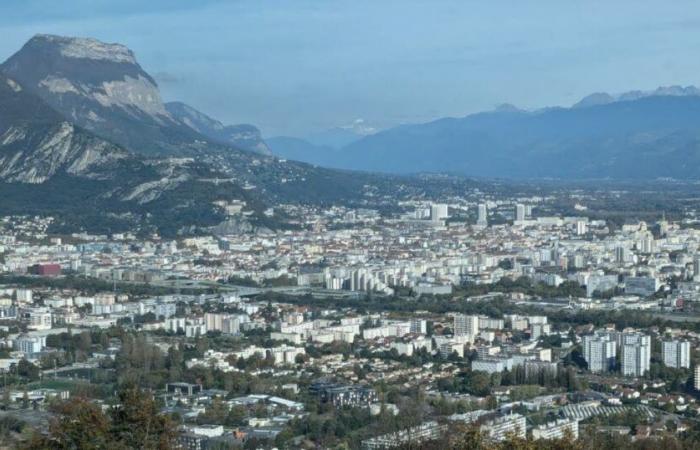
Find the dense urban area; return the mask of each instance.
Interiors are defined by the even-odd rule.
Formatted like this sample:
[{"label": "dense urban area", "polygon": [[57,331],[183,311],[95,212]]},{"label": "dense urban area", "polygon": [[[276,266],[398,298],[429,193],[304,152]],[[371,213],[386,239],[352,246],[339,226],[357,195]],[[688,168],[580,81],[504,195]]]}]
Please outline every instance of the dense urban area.
[{"label": "dense urban area", "polygon": [[583,2],[345,1],[28,0],[0,2],[0,292],[0,450],[700,450],[700,90],[697,86],[700,6],[691,2]]},{"label": "dense urban area", "polygon": [[[642,443],[681,446],[700,432],[698,343],[700,339],[700,253],[700,232],[693,208],[674,210],[672,219],[659,212],[656,219],[638,220],[630,212],[607,219],[591,213],[587,204],[596,197],[576,190],[567,194],[577,215],[558,214],[561,194],[530,196],[484,194],[477,189],[441,203],[421,199],[400,201],[390,213],[365,208],[280,205],[298,224],[289,230],[167,238],[126,233],[108,235],[51,233],[52,217],[8,216],[0,220],[0,383],[0,440],[12,448],[342,448],[367,450],[397,448],[505,448],[520,443],[541,448],[587,448],[612,444],[624,449]],[[245,214],[245,205],[227,205],[230,215]]]}]

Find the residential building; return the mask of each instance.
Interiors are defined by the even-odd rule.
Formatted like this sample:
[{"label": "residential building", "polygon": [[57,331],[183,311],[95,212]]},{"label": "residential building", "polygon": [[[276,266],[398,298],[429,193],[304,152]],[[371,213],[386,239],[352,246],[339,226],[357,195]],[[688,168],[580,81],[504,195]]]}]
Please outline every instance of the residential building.
[{"label": "residential building", "polygon": [[366,406],[377,401],[378,397],[376,391],[368,386],[358,385],[350,385],[325,382],[316,382],[309,387],[309,392],[314,395],[318,396],[321,402],[326,403],[330,403],[337,407],[356,406]]},{"label": "residential building", "polygon": [[651,343],[651,337],[640,333],[624,333],[622,337],[621,358],[621,364],[622,374],[625,376],[639,377],[644,375],[649,368],[650,363]]},{"label": "residential building", "polygon": [[26,355],[31,357],[36,353],[40,352],[46,344],[46,338],[42,337],[25,335],[20,335],[14,342],[14,348],[22,352]]},{"label": "residential building", "polygon": [[595,335],[584,336],[583,341],[583,354],[584,358],[588,364],[589,371],[596,373],[607,372],[615,369],[617,345],[615,341],[611,340],[610,335],[603,335],[597,334]]},{"label": "residential building", "polygon": [[674,368],[690,368],[690,345],[689,341],[674,340],[670,341],[664,341],[662,344],[662,351],[663,361],[666,366]]},{"label": "residential building", "polygon": [[578,420],[574,419],[561,419],[554,422],[543,424],[533,428],[532,433],[533,440],[548,439],[560,439],[565,437],[569,437],[574,440],[578,439],[579,435],[579,431]]},{"label": "residential building", "polygon": [[453,334],[456,336],[474,336],[478,334],[479,329],[480,319],[478,316],[472,315],[456,314],[454,317]]},{"label": "residential building", "polygon": [[362,450],[383,450],[396,447],[413,447],[426,441],[439,439],[446,430],[446,425],[440,425],[435,421],[430,421],[417,426],[396,432],[364,440],[361,443]]},{"label": "residential building", "polygon": [[478,205],[477,224],[479,226],[485,227],[488,226],[488,216],[487,205],[482,203]]},{"label": "residential building", "polygon": [[480,429],[482,433],[487,439],[498,442],[502,441],[510,436],[514,436],[522,439],[526,438],[526,420],[524,416],[515,413],[509,415],[503,416],[487,422],[481,425]]}]

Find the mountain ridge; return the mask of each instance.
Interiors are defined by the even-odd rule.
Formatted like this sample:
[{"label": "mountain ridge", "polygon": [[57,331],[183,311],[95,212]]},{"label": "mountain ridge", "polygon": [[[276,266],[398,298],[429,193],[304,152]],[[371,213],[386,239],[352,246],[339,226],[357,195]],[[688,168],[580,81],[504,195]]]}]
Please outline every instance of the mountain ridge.
[{"label": "mountain ridge", "polygon": [[[59,230],[121,231],[135,229],[172,235],[197,233],[203,230],[251,230],[291,226],[283,209],[270,207],[283,203],[327,204],[336,202],[364,204],[375,199],[375,193],[398,188],[393,178],[324,168],[254,152],[209,138],[171,116],[161,99],[157,85],[141,68],[130,50],[117,44],[107,44],[91,39],[37,35],[0,66],[0,105],[0,175],[0,214],[54,215]],[[225,214],[225,205],[232,200],[245,203],[246,215],[232,219]],[[243,127],[244,138],[260,136],[256,128]]]},{"label": "mountain ridge", "polygon": [[77,38],[40,34],[33,37],[19,50],[0,65],[0,71],[16,81],[75,124],[99,136],[144,155],[174,155],[180,153],[181,141],[194,142],[200,135],[172,118],[166,110],[155,80],[140,67],[132,51],[119,44],[106,44],[91,38]]},{"label": "mountain ridge", "polygon": [[681,88],[658,88],[650,94],[624,94],[611,102],[596,102],[583,106],[547,108],[534,111],[500,110],[477,113],[460,118],[443,118],[421,124],[403,125],[376,133],[344,147],[330,162],[332,167],[400,174],[423,172],[447,172],[470,176],[506,178],[595,178],[618,177],[638,178],[663,177],[700,178],[700,95],[695,87]]},{"label": "mountain ridge", "polygon": [[182,102],[177,101],[165,102],[165,107],[169,114],[175,119],[183,123],[197,132],[207,137],[223,144],[229,144],[241,149],[269,156],[272,154],[259,129],[253,125],[247,124],[225,125],[221,122]]},{"label": "mountain ridge", "polygon": [[221,173],[194,161],[177,160],[172,158],[148,159],[101,138],[71,122],[17,82],[0,73],[0,154],[0,214],[45,214],[55,216],[58,229],[74,230],[87,229],[103,231],[140,228],[172,235],[189,228],[216,225],[226,218],[213,202],[223,200],[243,200],[253,208],[261,208],[244,190],[234,185],[214,185],[208,180],[227,177]]}]

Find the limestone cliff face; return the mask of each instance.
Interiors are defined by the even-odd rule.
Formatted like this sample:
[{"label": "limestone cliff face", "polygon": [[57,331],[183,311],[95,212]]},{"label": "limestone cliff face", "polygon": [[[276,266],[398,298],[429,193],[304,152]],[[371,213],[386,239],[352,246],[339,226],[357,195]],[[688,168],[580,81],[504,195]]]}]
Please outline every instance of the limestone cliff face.
[{"label": "limestone cliff face", "polygon": [[94,39],[44,35],[35,35],[16,53],[0,66],[0,70],[39,97],[70,121],[100,136],[138,153],[149,155],[178,153],[178,143],[196,141],[198,134],[188,127],[173,119],[166,109],[155,80],[140,67],[132,51],[122,45],[105,43]]},{"label": "limestone cliff face", "polygon": [[96,178],[109,176],[108,168],[117,161],[128,158],[129,154],[124,150],[79,128],[63,119],[60,115],[39,98],[29,92],[18,82],[10,78],[0,76],[0,103],[2,107],[0,113],[0,181],[40,184],[59,172]]},{"label": "limestone cliff face", "polygon": [[[133,53],[122,45],[105,43],[92,39],[37,35],[0,66],[0,214],[44,214],[62,218],[63,230],[92,229],[109,232],[118,229],[158,230],[172,234],[200,227],[212,227],[227,218],[219,204],[233,200],[245,201],[258,231],[266,223],[277,223],[263,213],[271,204],[305,201],[332,201],[362,196],[373,188],[367,183],[385,183],[382,179],[329,170],[272,156],[258,129],[250,125],[226,125],[182,104],[180,109],[163,103],[156,82],[139,65]],[[252,224],[228,224],[223,229],[235,232],[250,232]]]},{"label": "limestone cliff face", "polygon": [[92,180],[105,181],[109,188],[97,193],[113,202],[133,202],[143,205],[158,200],[165,194],[189,182],[195,182],[200,178],[215,178],[205,171],[196,176],[190,159],[165,158],[145,159],[66,120],[40,98],[32,93],[17,81],[0,75],[0,177],[0,182],[31,184],[36,185],[45,183],[58,175],[65,175]]},{"label": "limestone cliff face", "polygon": [[[49,35],[36,35],[3,64],[3,71],[9,76],[17,80],[57,109],[71,108],[71,116],[88,124],[106,119],[100,116],[101,108],[119,108],[128,114],[146,116],[156,121],[167,121],[168,117],[156,83],[138,64],[132,52],[122,45],[103,43],[94,39],[65,37]],[[82,103],[89,102],[93,109],[77,105],[78,100]]]},{"label": "limestone cliff face", "polygon": [[117,161],[129,157],[125,151],[107,142],[76,129],[74,125],[67,122],[62,122],[52,126],[33,127],[29,125],[12,126],[0,135],[0,180],[9,182],[42,183],[59,172],[99,179],[111,176],[105,169]]}]

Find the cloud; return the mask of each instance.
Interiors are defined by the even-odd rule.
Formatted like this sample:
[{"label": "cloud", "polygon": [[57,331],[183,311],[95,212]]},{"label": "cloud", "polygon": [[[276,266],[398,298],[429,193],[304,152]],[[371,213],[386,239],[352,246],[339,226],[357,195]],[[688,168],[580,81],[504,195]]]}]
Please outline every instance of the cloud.
[{"label": "cloud", "polygon": [[160,84],[175,84],[180,83],[184,80],[181,76],[165,71],[159,71],[152,74],[153,78]]}]

